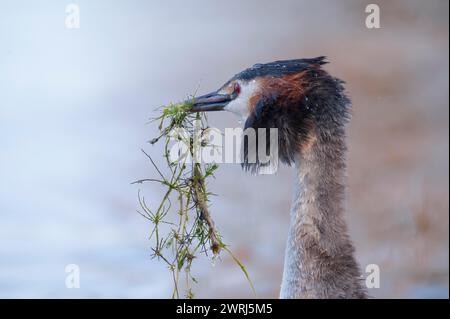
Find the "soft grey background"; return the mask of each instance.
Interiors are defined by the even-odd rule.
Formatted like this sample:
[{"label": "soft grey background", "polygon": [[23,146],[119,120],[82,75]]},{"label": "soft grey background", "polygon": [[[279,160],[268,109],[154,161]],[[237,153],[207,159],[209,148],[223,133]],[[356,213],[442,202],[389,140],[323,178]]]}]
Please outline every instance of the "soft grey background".
[{"label": "soft grey background", "polygon": [[[181,99],[198,88],[200,93],[215,89],[238,71],[255,63],[282,59],[327,55],[332,63],[325,67],[333,74],[347,81],[347,87],[354,104],[354,115],[349,131],[349,189],[347,218],[361,266],[376,262],[381,268],[381,288],[369,291],[373,297],[398,298],[448,297],[449,187],[448,1],[377,1],[381,8],[381,29],[369,30],[364,25],[366,1],[129,1],[80,0],[81,29],[65,29],[65,7],[70,1],[7,1],[0,3],[0,297],[114,297],[161,298],[170,296],[172,278],[164,265],[149,258],[149,224],[137,214],[137,188],[129,182],[155,174],[139,149],[143,147],[160,161],[161,150],[145,144],[155,133],[155,126],[144,125],[156,106]],[[281,279],[293,170],[284,167],[274,176],[251,176],[243,173],[238,165],[222,165],[211,188],[219,195],[212,203],[214,218],[226,241],[247,266],[260,297],[277,297]],[[213,267],[209,259],[199,259],[193,270],[200,282],[195,289],[198,297],[252,297],[250,288],[236,265],[226,256]],[[81,266],[81,289],[66,289],[64,266],[73,262]],[[240,125],[230,113],[210,115],[211,124],[222,128]],[[159,198],[162,190],[148,186],[142,188],[150,202]]]}]

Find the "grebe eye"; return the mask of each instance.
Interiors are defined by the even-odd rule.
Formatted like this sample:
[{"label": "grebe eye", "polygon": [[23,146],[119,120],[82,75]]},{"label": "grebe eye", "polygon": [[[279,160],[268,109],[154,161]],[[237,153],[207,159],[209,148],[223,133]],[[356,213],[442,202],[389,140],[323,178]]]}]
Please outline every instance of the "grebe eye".
[{"label": "grebe eye", "polygon": [[241,90],[241,85],[240,87],[239,83],[234,83],[234,91],[233,93],[237,95],[240,94]]}]

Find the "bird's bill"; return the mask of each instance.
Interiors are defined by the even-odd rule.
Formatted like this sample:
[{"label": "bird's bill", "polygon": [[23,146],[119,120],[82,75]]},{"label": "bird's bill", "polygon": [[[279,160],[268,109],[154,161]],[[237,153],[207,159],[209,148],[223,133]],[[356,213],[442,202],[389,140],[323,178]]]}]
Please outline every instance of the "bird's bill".
[{"label": "bird's bill", "polygon": [[196,97],[186,102],[192,105],[189,111],[193,112],[220,111],[225,109],[224,108],[232,99],[232,95],[226,94],[220,94],[216,91],[199,97]]}]

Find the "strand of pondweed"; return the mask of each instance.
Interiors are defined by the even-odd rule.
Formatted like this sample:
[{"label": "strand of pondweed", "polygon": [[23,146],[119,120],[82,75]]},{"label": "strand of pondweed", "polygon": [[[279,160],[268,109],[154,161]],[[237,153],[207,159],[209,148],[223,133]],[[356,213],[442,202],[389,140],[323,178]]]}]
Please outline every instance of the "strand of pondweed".
[{"label": "strand of pondweed", "polygon": [[[149,142],[153,144],[163,141],[163,154],[169,173],[167,177],[163,174],[150,155],[143,151],[158,174],[158,178],[148,178],[139,180],[134,183],[155,182],[165,188],[164,195],[156,210],[152,211],[147,204],[145,198],[138,192],[140,210],[137,212],[152,223],[150,238],[154,244],[152,248],[152,257],[163,261],[171,271],[174,286],[172,294],[173,298],[180,298],[180,272],[185,270],[185,297],[193,298],[192,284],[197,282],[196,278],[191,275],[192,263],[199,253],[207,255],[210,249],[214,258],[219,255],[221,248],[228,252],[244,273],[254,293],[254,288],[247,271],[243,265],[231,252],[227,246],[223,243],[220,235],[216,229],[208,207],[210,193],[207,189],[207,179],[214,177],[214,172],[218,169],[218,164],[204,164],[194,160],[199,146],[208,146],[208,137],[202,136],[208,129],[206,116],[204,114],[187,112],[191,105],[184,103],[168,105],[162,108],[161,115],[151,120],[151,122],[159,122],[159,135]],[[171,161],[169,144],[174,139],[179,140],[188,146],[188,153],[177,161]],[[174,222],[169,213],[172,209],[179,215]],[[170,228],[165,231],[160,226],[165,225]],[[192,160],[188,162],[189,156]]]}]

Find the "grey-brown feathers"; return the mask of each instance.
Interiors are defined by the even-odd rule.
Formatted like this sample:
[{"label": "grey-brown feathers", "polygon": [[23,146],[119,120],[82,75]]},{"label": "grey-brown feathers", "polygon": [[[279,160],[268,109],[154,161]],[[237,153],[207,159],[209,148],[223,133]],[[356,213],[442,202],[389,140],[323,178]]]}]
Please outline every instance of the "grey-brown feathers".
[{"label": "grey-brown feathers", "polygon": [[[291,224],[287,243],[285,265],[280,296],[284,298],[366,298],[367,296],[359,268],[354,257],[354,249],[348,235],[344,215],[345,187],[345,156],[346,152],[345,135],[345,128],[349,118],[350,101],[345,95],[343,82],[331,76],[321,68],[323,57],[294,63],[290,61],[283,63],[277,62],[241,73],[240,77],[258,82],[258,89],[249,100],[248,111],[249,115],[245,124],[245,129],[278,128],[278,151],[280,161],[289,165],[294,164],[296,168],[295,185],[291,215]],[[244,169],[256,172],[263,166],[260,162],[252,163],[246,160],[243,164]],[[248,157],[255,148],[248,148],[244,154]],[[266,139],[266,149],[270,148],[270,140]]]}]

